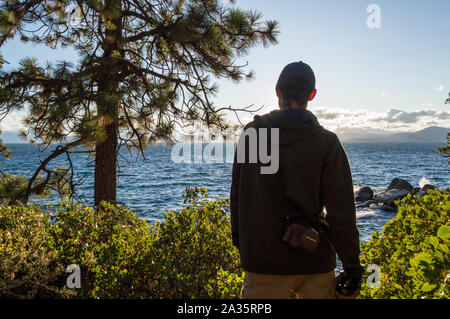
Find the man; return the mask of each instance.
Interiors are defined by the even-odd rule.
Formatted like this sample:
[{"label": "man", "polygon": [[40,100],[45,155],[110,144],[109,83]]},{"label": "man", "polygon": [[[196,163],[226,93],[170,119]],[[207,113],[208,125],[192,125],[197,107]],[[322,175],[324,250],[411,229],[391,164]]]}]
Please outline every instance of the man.
[{"label": "man", "polygon": [[[354,298],[358,295],[363,269],[359,261],[359,233],[357,229],[352,177],[345,151],[336,135],[320,126],[315,116],[307,109],[307,105],[316,95],[315,76],[311,68],[303,62],[296,62],[287,65],[280,74],[276,87],[280,110],[276,110],[262,116],[255,116],[253,121],[244,128],[244,137],[250,128],[255,129],[261,140],[260,129],[272,130],[278,128],[279,140],[279,171],[274,174],[262,174],[260,169],[263,165],[261,161],[254,163],[248,160],[250,147],[246,144],[245,162],[240,164],[235,155],[230,198],[233,244],[240,250],[241,264],[246,274],[241,298],[289,298],[293,296],[300,298]],[[307,253],[293,248],[281,240],[287,227],[283,216],[287,214],[310,223],[319,234],[319,243],[314,253]],[[340,259],[344,270],[338,280],[340,289],[346,281],[346,286],[337,292],[334,271],[336,267],[336,252]]]}]

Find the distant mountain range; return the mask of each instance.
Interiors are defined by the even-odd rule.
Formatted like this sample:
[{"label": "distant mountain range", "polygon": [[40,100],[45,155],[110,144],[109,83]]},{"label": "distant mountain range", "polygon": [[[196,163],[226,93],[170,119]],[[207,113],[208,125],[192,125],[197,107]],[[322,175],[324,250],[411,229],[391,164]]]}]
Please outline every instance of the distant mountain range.
[{"label": "distant mountain range", "polygon": [[[446,144],[446,135],[450,132],[450,128],[432,126],[415,132],[402,132],[394,133],[387,131],[371,129],[347,128],[335,130],[335,132],[339,137],[342,142],[354,142],[375,143],[390,142],[413,143],[437,143]],[[18,133],[14,132],[3,132],[0,136],[4,143],[8,144],[17,143],[27,143],[20,138]]]},{"label": "distant mountain range", "polygon": [[336,131],[337,134],[343,142],[357,142],[374,143],[385,142],[392,143],[390,142],[413,143],[441,143],[446,144],[447,140],[447,133],[450,133],[450,128],[432,126],[415,132],[401,132],[395,133],[387,131],[368,129],[341,129]]}]

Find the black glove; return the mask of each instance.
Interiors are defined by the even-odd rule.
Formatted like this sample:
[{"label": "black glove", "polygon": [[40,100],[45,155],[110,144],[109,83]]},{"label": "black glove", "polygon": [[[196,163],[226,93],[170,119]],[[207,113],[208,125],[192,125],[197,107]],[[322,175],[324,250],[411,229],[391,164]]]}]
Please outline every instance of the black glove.
[{"label": "black glove", "polygon": [[352,296],[356,291],[361,289],[361,279],[359,279],[351,278],[345,271],[341,271],[341,272],[336,278],[336,291],[340,294],[344,296]]}]

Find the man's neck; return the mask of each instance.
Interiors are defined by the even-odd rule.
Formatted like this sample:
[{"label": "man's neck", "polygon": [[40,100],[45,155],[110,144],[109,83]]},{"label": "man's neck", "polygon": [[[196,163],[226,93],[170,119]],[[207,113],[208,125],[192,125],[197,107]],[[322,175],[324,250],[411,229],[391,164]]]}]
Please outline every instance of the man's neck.
[{"label": "man's neck", "polygon": [[279,106],[280,110],[295,109],[305,110],[307,109],[307,105],[301,106],[299,104],[295,103],[291,103],[288,107],[286,107],[281,104]]},{"label": "man's neck", "polygon": [[301,105],[295,101],[290,101],[290,103],[289,105],[285,105],[284,99],[280,98],[279,99],[279,106],[280,110],[291,109],[307,109],[308,102],[303,105]]}]

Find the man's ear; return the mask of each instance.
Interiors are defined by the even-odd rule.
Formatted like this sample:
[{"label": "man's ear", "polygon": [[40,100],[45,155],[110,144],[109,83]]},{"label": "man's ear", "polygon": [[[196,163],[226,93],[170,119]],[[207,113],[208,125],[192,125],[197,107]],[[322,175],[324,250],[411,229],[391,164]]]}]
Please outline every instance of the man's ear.
[{"label": "man's ear", "polygon": [[317,90],[316,89],[310,94],[309,101],[312,101],[315,97],[317,93]]},{"label": "man's ear", "polygon": [[279,88],[277,84],[275,90],[276,88],[276,94],[278,98],[282,98],[280,97],[282,96],[280,88]]}]

